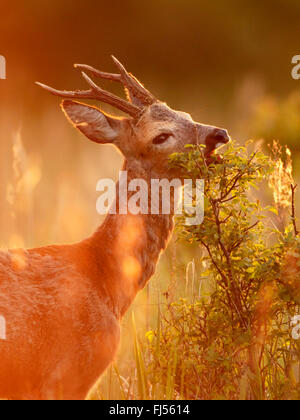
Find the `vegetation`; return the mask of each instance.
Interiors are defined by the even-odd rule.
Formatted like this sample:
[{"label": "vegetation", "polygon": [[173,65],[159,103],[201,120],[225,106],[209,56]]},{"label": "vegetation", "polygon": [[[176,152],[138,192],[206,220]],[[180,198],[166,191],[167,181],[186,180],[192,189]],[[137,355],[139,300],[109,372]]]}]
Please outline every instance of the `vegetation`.
[{"label": "vegetation", "polygon": [[[199,258],[200,271],[196,277],[194,262],[188,265],[185,278],[186,288],[180,299],[173,301],[170,287],[166,297],[166,305],[158,304],[158,316],[155,328],[147,332],[145,337],[138,338],[134,325],[135,366],[129,383],[121,377],[117,369],[110,373],[110,381],[118,380],[123,398],[188,399],[300,399],[300,380],[300,343],[293,338],[291,320],[299,313],[300,245],[295,217],[294,200],[295,187],[292,183],[290,153],[288,148],[285,163],[282,159],[283,150],[274,142],[272,159],[259,151],[251,151],[252,143],[243,148],[234,143],[226,149],[222,161],[214,158],[207,167],[201,147],[189,147],[186,153],[172,156],[171,164],[182,169],[185,176],[205,180],[205,220],[201,226],[185,226],[184,217],[179,218],[177,227],[178,239],[191,246],[199,246],[202,252]],[[263,206],[259,200],[251,198],[256,196],[258,186],[265,187],[268,182],[273,191],[275,206]],[[270,223],[271,214],[274,220]]]}]

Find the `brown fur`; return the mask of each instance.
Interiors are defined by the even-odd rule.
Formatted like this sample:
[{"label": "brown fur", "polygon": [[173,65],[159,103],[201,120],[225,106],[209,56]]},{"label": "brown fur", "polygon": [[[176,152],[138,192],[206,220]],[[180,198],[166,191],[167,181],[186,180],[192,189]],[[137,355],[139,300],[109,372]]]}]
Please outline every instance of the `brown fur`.
[{"label": "brown fur", "polygon": [[[173,228],[173,215],[129,215],[108,215],[103,224],[93,236],[77,244],[69,246],[53,246],[30,250],[13,250],[0,253],[0,315],[5,317],[7,324],[7,341],[0,341],[0,397],[11,399],[84,399],[91,387],[113,360],[117,351],[120,335],[120,321],[137,294],[154,273],[160,254],[166,247]],[[84,134],[97,143],[113,143],[125,156],[124,170],[128,170],[128,179],[143,178],[149,185],[152,178],[170,178],[176,175],[168,166],[168,157],[171,153],[183,151],[186,143],[203,143],[217,128],[195,123],[188,114],[173,111],[163,103],[157,102],[145,108],[138,120],[112,117],[95,108],[71,101],[64,101],[62,107],[70,121]],[[153,138],[166,131],[172,135],[165,144],[155,146],[152,142]]]}]

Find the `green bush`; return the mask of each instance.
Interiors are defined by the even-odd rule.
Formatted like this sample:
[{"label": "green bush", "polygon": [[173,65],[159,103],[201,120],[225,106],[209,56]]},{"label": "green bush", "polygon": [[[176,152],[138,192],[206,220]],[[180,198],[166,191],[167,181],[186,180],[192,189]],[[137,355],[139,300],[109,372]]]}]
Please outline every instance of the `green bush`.
[{"label": "green bush", "polygon": [[[240,147],[232,142],[223,155],[223,160],[214,158],[206,165],[201,147],[188,147],[186,153],[171,156],[171,165],[181,169],[186,178],[205,179],[205,219],[201,226],[185,226],[184,216],[178,218],[177,229],[179,239],[187,244],[197,244],[204,250],[201,259],[202,270],[196,284],[193,280],[192,293],[176,302],[168,300],[166,309],[161,311],[156,329],[148,333],[144,348],[143,369],[149,390],[148,398],[187,399],[299,399],[300,344],[292,338],[291,318],[299,313],[300,277],[300,239],[297,234],[293,200],[295,188],[291,186],[291,172],[278,157],[274,160],[260,152],[249,152],[252,146]],[[259,200],[250,198],[260,185],[264,189],[271,182],[276,198],[276,189],[288,187],[291,215],[284,228],[277,228],[272,218],[283,220],[280,214],[284,211],[277,199],[276,208],[271,206],[263,207]],[[281,172],[276,174],[276,167],[281,161]]]}]

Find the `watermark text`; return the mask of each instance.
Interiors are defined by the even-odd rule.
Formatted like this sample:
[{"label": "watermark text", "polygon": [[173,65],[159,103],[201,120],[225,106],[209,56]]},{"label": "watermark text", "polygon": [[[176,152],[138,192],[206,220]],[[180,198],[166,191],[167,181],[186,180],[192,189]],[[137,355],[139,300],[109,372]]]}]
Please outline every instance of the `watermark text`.
[{"label": "watermark text", "polygon": [[298,316],[294,316],[291,321],[291,325],[293,326],[292,332],[292,336],[294,340],[299,340],[300,338],[300,315],[296,315]]},{"label": "watermark text", "polygon": [[6,340],[6,320],[4,316],[0,315],[0,340]]},{"label": "watermark text", "polygon": [[6,60],[4,56],[0,55],[0,79],[6,79]]},{"label": "watermark text", "polygon": [[300,55],[297,55],[292,58],[292,64],[294,64],[294,65],[292,69],[292,78],[295,80],[299,80],[300,78]]},{"label": "watermark text", "polygon": [[108,214],[125,214],[129,213],[135,215],[141,214],[164,215],[185,215],[185,224],[190,226],[203,224],[204,216],[204,180],[199,179],[194,181],[190,179],[181,180],[177,179],[170,180],[166,179],[152,179],[148,182],[143,179],[135,179],[128,181],[128,175],[126,171],[121,171],[119,175],[119,182],[117,183],[110,179],[103,179],[98,181],[96,189],[101,194],[97,201],[96,207],[98,213],[102,215]]}]

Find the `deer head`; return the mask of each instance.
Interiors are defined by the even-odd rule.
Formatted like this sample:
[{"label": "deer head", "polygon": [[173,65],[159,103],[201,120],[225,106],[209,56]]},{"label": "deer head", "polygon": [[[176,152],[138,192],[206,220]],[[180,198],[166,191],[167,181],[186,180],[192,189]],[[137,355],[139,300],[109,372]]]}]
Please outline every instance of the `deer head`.
[{"label": "deer head", "polygon": [[[156,176],[168,178],[171,172],[168,166],[168,158],[170,154],[184,151],[185,144],[202,144],[206,146],[204,153],[208,158],[213,151],[230,140],[229,136],[226,130],[215,127],[194,122],[189,114],[173,110],[164,103],[156,99],[134,76],[129,73],[117,59],[112,57],[121,74],[104,73],[86,65],[75,64],[75,68],[82,70],[82,75],[91,89],[84,91],[60,91],[39,83],[37,84],[56,96],[66,98],[62,103],[62,108],[66,115],[73,125],[92,141],[101,144],[113,143],[123,154],[129,162],[133,160]],[[121,83],[124,87],[127,94],[127,101],[120,98],[102,89],[85,73],[90,72],[93,76]],[[78,102],[71,99],[92,99],[109,104],[126,113],[129,117],[121,118],[109,115],[98,108]]]}]

